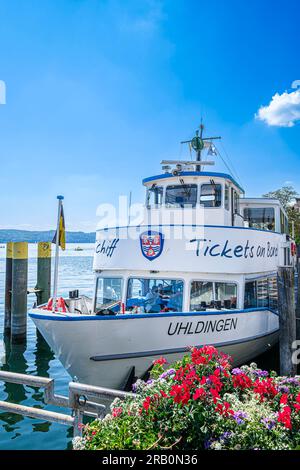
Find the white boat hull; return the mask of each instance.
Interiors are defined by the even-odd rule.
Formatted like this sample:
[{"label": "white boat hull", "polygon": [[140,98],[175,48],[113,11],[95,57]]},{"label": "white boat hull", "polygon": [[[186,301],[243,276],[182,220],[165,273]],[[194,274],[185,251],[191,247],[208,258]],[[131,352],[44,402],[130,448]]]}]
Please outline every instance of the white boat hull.
[{"label": "white boat hull", "polygon": [[119,388],[123,386],[133,365],[135,369],[135,376],[140,377],[146,372],[156,358],[163,356],[170,362],[180,359],[190,346],[200,346],[206,344],[214,345],[224,352],[232,356],[235,364],[240,364],[250,360],[275,344],[278,338],[278,315],[266,309],[256,309],[236,311],[151,314],[144,315],[90,316],[53,314],[41,309],[33,309],[30,315],[37,327],[72,378],[76,376],[79,382],[113,388]]}]

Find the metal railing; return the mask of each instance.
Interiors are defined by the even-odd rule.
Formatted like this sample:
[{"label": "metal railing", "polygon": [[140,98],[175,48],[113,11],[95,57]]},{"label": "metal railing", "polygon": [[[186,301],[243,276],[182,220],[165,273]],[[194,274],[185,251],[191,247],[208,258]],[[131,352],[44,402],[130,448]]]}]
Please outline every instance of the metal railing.
[{"label": "metal railing", "polygon": [[55,384],[54,379],[11,372],[0,371],[0,382],[10,383],[31,386],[44,390],[44,400],[46,404],[64,408],[68,408],[72,410],[71,415],[63,413],[50,411],[47,410],[4,401],[0,401],[0,411],[8,412],[39,419],[43,419],[50,422],[54,422],[73,427],[73,436],[82,436],[82,428],[83,416],[88,416],[101,419],[106,415],[106,406],[100,403],[90,401],[90,398],[100,400],[104,398],[108,399],[123,398],[134,395],[131,393],[73,382],[69,382],[69,397],[61,395],[55,394],[54,389]]}]

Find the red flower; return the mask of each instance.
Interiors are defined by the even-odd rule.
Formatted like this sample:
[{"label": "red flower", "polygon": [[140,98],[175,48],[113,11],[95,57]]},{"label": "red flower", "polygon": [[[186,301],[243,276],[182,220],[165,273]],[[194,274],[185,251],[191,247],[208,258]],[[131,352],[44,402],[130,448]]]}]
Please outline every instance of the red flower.
[{"label": "red flower", "polygon": [[115,418],[121,415],[123,410],[122,407],[115,407],[117,408],[113,408],[112,412],[112,416]]},{"label": "red flower", "polygon": [[153,365],[162,365],[167,363],[167,360],[163,357],[162,357],[158,359],[154,361],[153,360]]},{"label": "red flower", "polygon": [[251,387],[252,385],[252,380],[244,373],[242,373],[240,374],[232,377],[234,378],[232,379],[234,388],[239,388],[243,390]]},{"label": "red flower", "polygon": [[208,376],[208,382],[213,385],[215,389],[219,392],[220,392],[223,386],[223,385],[219,377],[220,373],[219,369],[214,372],[214,374]]},{"label": "red flower", "polygon": [[162,390],[160,390],[160,393],[162,397],[166,398],[167,396],[167,394]]},{"label": "red flower", "polygon": [[292,429],[291,418],[291,409],[289,406],[285,406],[282,411],[278,413],[278,422],[281,422],[286,428],[291,429]]},{"label": "red flower", "polygon": [[288,394],[284,393],[281,397],[280,400],[280,404],[287,404],[288,402]]},{"label": "red flower", "polygon": [[217,401],[220,397],[220,396],[217,390],[213,388],[212,389],[211,387],[210,392],[213,398],[213,402],[216,403]]},{"label": "red flower", "polygon": [[204,346],[200,349],[194,348],[191,349],[191,354],[192,362],[197,365],[206,364],[210,361],[213,357],[218,355],[218,351],[212,346]]},{"label": "red flower", "polygon": [[196,400],[200,398],[201,399],[205,398],[206,394],[206,392],[203,387],[198,387],[200,388],[197,388],[193,396],[193,400]]},{"label": "red flower", "polygon": [[272,378],[268,378],[268,379],[261,380],[257,379],[254,383],[254,393],[260,394],[260,398],[262,402],[265,398],[274,398],[278,393],[277,388],[276,390],[275,384]]},{"label": "red flower", "polygon": [[215,409],[216,411],[217,412],[223,416],[227,417],[234,414],[234,411],[230,408],[230,404],[227,402],[222,403],[224,404],[220,403],[218,404]]},{"label": "red flower", "polygon": [[148,412],[151,402],[151,397],[149,396],[147,396],[143,403],[143,409],[147,412]]},{"label": "red flower", "polygon": [[296,403],[294,404],[294,408],[298,411],[300,411],[300,393],[298,393],[298,395],[296,397]]},{"label": "red flower", "polygon": [[187,404],[190,398],[190,390],[187,384],[184,384],[180,385],[174,385],[171,390],[170,392],[170,396],[172,396],[174,400],[175,403]]}]

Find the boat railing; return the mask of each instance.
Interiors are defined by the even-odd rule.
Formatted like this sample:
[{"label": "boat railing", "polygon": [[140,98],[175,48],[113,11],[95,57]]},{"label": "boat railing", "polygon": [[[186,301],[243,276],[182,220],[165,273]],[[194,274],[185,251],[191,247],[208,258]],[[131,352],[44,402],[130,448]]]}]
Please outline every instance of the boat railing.
[{"label": "boat railing", "polygon": [[87,416],[99,419],[103,419],[107,411],[106,405],[91,400],[112,400],[116,398],[124,398],[128,396],[135,396],[132,393],[74,382],[70,382],[68,387],[69,391],[68,396],[55,394],[55,379],[4,371],[0,371],[0,382],[19,384],[25,386],[29,386],[44,390],[44,404],[53,405],[60,408],[71,409],[71,414],[32,407],[0,400],[0,410],[6,412],[57,423],[73,427],[73,436],[82,436],[83,422],[83,417]]}]

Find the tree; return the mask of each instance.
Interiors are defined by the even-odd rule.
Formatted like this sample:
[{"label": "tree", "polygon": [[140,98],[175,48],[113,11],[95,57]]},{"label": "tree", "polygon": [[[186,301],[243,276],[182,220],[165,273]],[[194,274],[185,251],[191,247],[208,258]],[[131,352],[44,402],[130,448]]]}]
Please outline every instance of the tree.
[{"label": "tree", "polygon": [[298,194],[296,190],[291,186],[285,186],[280,189],[264,194],[263,197],[270,198],[274,198],[279,200],[286,211],[288,216],[289,222],[289,228],[290,234],[292,237],[292,228],[294,224],[295,242],[300,245],[300,212],[294,209],[293,203]]},{"label": "tree", "polygon": [[281,203],[285,210],[289,210],[288,209],[295,198],[298,194],[296,190],[291,186],[285,186],[280,189],[264,194],[262,197],[278,199]]}]

